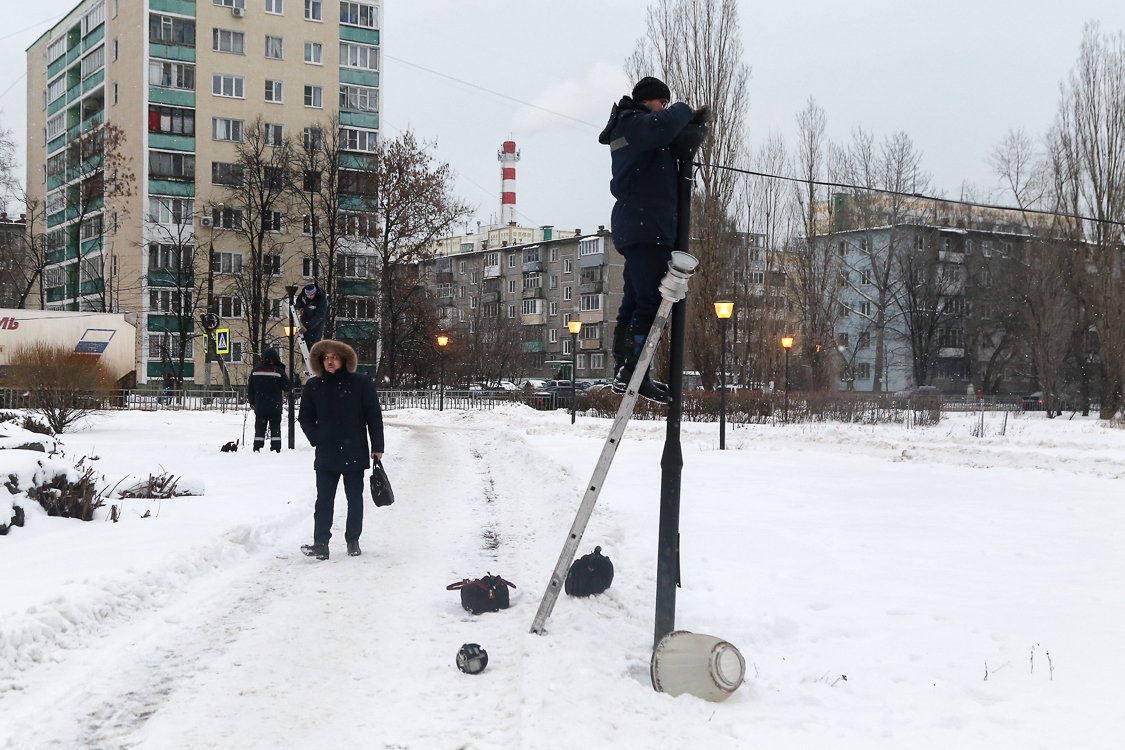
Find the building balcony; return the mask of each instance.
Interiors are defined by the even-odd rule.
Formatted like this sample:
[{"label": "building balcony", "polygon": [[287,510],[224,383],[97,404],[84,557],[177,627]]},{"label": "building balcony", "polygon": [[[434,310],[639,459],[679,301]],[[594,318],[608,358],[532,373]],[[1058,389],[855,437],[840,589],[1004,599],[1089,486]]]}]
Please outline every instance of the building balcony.
[{"label": "building balcony", "polygon": [[938,349],[937,356],[944,359],[951,358],[963,358],[965,355],[965,349],[961,347],[943,347]]},{"label": "building balcony", "polygon": [[452,283],[454,279],[454,275],[452,271],[440,271],[435,273],[435,283]]},{"label": "building balcony", "polygon": [[579,294],[601,294],[603,291],[603,282],[599,281],[593,282],[585,282],[580,284],[579,289]]},{"label": "building balcony", "polygon": [[583,311],[578,314],[578,319],[585,325],[604,322],[606,319],[604,310],[593,310],[591,311]]},{"label": "building balcony", "polygon": [[540,299],[544,298],[544,293],[543,288],[539,287],[537,288],[523,289],[522,294],[522,299],[534,299],[538,298]]},{"label": "building balcony", "polygon": [[481,300],[482,304],[497,303],[501,301],[501,294],[498,290],[494,292],[483,292],[481,295]]},{"label": "building balcony", "polygon": [[579,348],[584,351],[589,350],[598,350],[602,348],[602,344],[600,339],[579,339]]},{"label": "building balcony", "polygon": [[542,325],[546,323],[547,316],[546,313],[538,313],[536,314],[527,314],[521,315],[521,325]]},{"label": "building balcony", "polygon": [[501,274],[501,265],[490,265],[484,267],[482,277],[486,279],[499,278]]},{"label": "building balcony", "polygon": [[522,268],[522,273],[538,273],[543,271],[543,261],[531,261],[523,263]]},{"label": "building balcony", "polygon": [[939,251],[938,256],[939,263],[940,262],[959,264],[963,264],[965,257],[963,253],[950,251]]}]

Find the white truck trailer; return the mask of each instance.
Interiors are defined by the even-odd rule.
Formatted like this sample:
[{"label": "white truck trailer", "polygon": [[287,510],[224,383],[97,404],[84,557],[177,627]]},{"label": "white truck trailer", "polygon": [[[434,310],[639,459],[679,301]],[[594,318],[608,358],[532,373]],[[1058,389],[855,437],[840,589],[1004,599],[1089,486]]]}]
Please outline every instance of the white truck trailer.
[{"label": "white truck trailer", "polygon": [[81,354],[99,358],[116,380],[123,385],[130,387],[135,383],[136,367],[136,327],[121,313],[70,312],[0,308],[0,378],[14,353],[21,347],[39,344],[46,344],[65,347]]}]

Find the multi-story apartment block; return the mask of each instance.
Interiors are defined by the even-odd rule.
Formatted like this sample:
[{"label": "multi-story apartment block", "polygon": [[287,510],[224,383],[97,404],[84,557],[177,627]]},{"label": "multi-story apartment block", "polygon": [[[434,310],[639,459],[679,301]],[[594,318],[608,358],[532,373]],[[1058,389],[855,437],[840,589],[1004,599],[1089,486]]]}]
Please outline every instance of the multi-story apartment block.
[{"label": "multi-story apartment block", "polygon": [[[460,359],[458,368],[467,378],[546,377],[568,374],[573,352],[577,354],[578,379],[612,379],[612,324],[621,299],[621,257],[613,248],[611,236],[603,227],[588,236],[576,230],[572,236],[559,238],[552,228],[497,227],[486,232],[442,239],[437,257],[422,264],[421,276],[438,303],[438,325],[449,334]],[[578,319],[584,324],[574,352],[567,323]],[[517,230],[533,233],[534,240],[510,244],[505,233]]]},{"label": "multi-story apartment block", "polygon": [[4,211],[0,216],[0,307],[18,307],[26,287],[27,249],[25,241],[25,216],[21,215],[18,219],[9,217]]},{"label": "multi-story apartment block", "polygon": [[[41,275],[45,302],[49,309],[133,312],[139,320],[137,381],[158,380],[169,367],[169,353],[182,336],[191,342],[184,379],[197,381],[205,350],[195,336],[203,294],[230,331],[231,378],[242,381],[256,352],[247,351],[247,300],[240,291],[240,273],[250,265],[246,240],[238,232],[244,213],[225,197],[243,181],[237,150],[252,131],[263,133],[265,145],[316,140],[326,125],[338,123],[341,158],[353,166],[374,150],[379,130],[381,0],[83,0],[28,49],[28,187],[44,214],[32,218],[47,236],[48,264]],[[254,271],[267,274],[269,324],[258,349],[283,340],[285,286],[322,280],[314,256],[317,223],[299,203],[263,216],[270,261]],[[362,241],[346,247],[337,303],[337,337],[359,339],[369,334],[374,317],[373,284]],[[173,311],[191,308],[186,324],[177,323]],[[191,274],[171,273],[191,257]]]}]

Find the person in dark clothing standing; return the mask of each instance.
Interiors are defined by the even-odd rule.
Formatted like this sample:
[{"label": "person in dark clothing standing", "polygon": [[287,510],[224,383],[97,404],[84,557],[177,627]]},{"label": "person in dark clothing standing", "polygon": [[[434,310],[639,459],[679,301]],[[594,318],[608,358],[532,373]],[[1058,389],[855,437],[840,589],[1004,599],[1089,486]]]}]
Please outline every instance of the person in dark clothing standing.
[{"label": "person in dark clothing standing", "polygon": [[305,330],[303,335],[307,346],[310,348],[323,337],[327,317],[328,305],[328,298],[322,294],[314,282],[306,285],[294,304],[296,310],[301,319],[301,323]]},{"label": "person in dark clothing standing", "polygon": [[348,555],[360,555],[359,538],[362,532],[364,471],[371,466],[371,459],[381,458],[384,450],[383,425],[377,391],[371,378],[356,371],[358,362],[356,352],[348,345],[330,338],[315,343],[310,353],[310,365],[313,375],[304,386],[298,420],[310,444],[314,446],[317,496],[314,514],[313,544],[301,546],[303,554],[322,560],[328,559],[336,491],[342,476],[348,507],[345,535]]},{"label": "person in dark clothing standing", "polygon": [[[624,393],[660,303],[659,284],[667,269],[677,232],[677,160],[671,148],[674,140],[696,115],[683,101],[668,105],[672,95],[667,85],[654,77],[645,77],[613,107],[607,124],[598,141],[610,147],[612,176],[609,189],[616,200],[611,216],[611,230],[615,246],[624,257],[623,295],[616,319],[613,347],[616,369],[613,390]],[[640,396],[662,403],[671,402],[667,386],[650,378],[647,371],[639,390]]]},{"label": "person in dark clothing standing", "polygon": [[257,452],[264,446],[266,427],[270,432],[270,449],[280,453],[282,444],[281,421],[284,399],[290,388],[291,384],[277,349],[268,348],[250,374],[247,384],[247,399],[255,413],[255,434],[252,451]]}]

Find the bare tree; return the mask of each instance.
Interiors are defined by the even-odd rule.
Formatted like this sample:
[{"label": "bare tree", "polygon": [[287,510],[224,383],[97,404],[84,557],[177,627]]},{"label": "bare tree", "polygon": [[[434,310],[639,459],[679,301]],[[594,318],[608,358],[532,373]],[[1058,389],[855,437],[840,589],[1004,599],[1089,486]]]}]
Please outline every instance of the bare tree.
[{"label": "bare tree", "polygon": [[736,237],[739,208],[735,208],[739,185],[738,174],[726,168],[744,165],[747,158],[743,125],[748,97],[749,66],[745,64],[736,0],[660,0],[647,11],[646,31],[626,64],[626,71],[635,81],[648,74],[662,77],[677,97],[695,106],[709,105],[713,119],[711,134],[701,147],[692,210],[692,251],[700,261],[687,307],[689,337],[686,348],[700,372],[713,375],[718,369],[719,329],[711,302],[734,295],[739,252],[746,240]]},{"label": "bare tree", "polygon": [[434,244],[469,215],[470,207],[452,194],[452,172],[448,164],[435,162],[428,145],[418,142],[411,131],[405,131],[398,138],[380,143],[372,174],[378,187],[378,201],[367,204],[378,214],[379,224],[371,241],[377,256],[379,280],[380,335],[383,353],[378,372],[396,384],[400,375],[398,356],[399,349],[423,333],[407,323],[417,304],[415,289],[418,281],[402,270],[432,257]]},{"label": "bare tree", "polygon": [[912,251],[898,254],[894,260],[901,283],[894,301],[902,317],[903,332],[910,346],[913,381],[916,386],[930,385],[939,357],[939,350],[943,348],[963,348],[963,342],[949,340],[952,331],[959,331],[964,311],[961,293],[965,289],[966,271],[963,265],[935,262],[936,251],[931,247],[921,247]]}]

